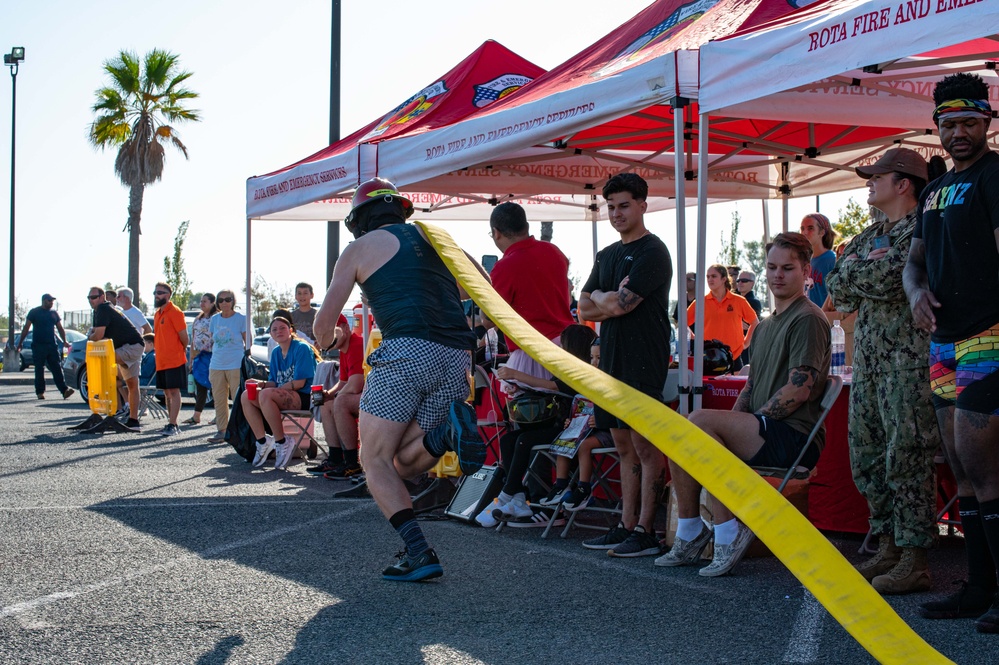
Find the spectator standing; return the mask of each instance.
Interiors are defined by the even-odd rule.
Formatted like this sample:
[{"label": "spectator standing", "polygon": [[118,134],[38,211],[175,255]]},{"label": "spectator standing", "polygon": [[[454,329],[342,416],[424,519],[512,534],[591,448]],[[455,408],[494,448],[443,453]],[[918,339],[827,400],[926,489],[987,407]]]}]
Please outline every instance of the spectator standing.
[{"label": "spectator standing", "polygon": [[737,279],[741,271],[741,267],[737,265],[731,265],[726,268],[729,279],[729,290],[737,293],[736,283],[737,285]]},{"label": "spectator standing", "polygon": [[133,306],[134,292],[129,288],[123,287],[118,289],[116,297],[118,308],[125,316],[136,328],[142,334],[151,333],[152,329],[142,312],[137,308]]},{"label": "spectator standing", "polygon": [[[756,280],[756,276],[755,272],[749,271],[742,271],[739,275],[735,282],[735,292],[744,297],[756,314],[758,319],[762,317],[762,304],[756,295],[754,289]],[[745,365],[750,362],[749,353],[749,345],[748,341],[741,357],[742,364]],[[748,332],[749,324],[744,323],[744,330]]]},{"label": "spectator standing", "polygon": [[[688,272],[686,275],[686,284],[685,289],[687,306],[696,300],[696,272]],[[681,322],[679,318],[679,302],[678,300],[674,307],[673,316],[673,320],[680,329],[681,326]],[[693,325],[689,327],[693,330]]]},{"label": "spectator standing", "polygon": [[55,297],[47,293],[42,295],[41,306],[29,310],[17,346],[17,351],[20,352],[27,336],[33,325],[35,329],[31,344],[34,368],[34,385],[37,399],[44,400],[45,384],[44,369],[48,367],[58,390],[65,400],[76,392],[66,385],[61,365],[62,357],[61,349],[66,337],[58,312],[53,309]]},{"label": "spectator standing", "polygon": [[314,295],[313,287],[309,283],[301,282],[296,285],[295,296],[297,308],[291,311],[292,322],[294,325],[298,337],[306,337],[311,344],[315,339],[313,328],[314,319],[318,310],[312,306],[312,302]]},{"label": "spectator standing", "polygon": [[961,520],[968,560],[968,582],[953,595],[920,605],[920,615],[933,619],[975,617],[978,632],[999,633],[999,600],[996,593],[999,558],[999,343],[999,208],[999,155],[989,149],[988,132],[993,113],[989,103],[991,89],[980,76],[959,73],[943,78],[934,89],[934,116],[942,146],[952,158],[954,168],[928,185],[920,202],[909,258],[902,276],[916,326],[930,332],[930,374],[936,411],[947,458],[957,480]]},{"label": "spectator standing", "polygon": [[[668,370],[671,331],[668,319],[668,291],[672,276],[671,258],[665,244],[645,227],[648,187],[646,181],[635,173],[616,174],[602,189],[611,226],[620,234],[620,240],[598,252],[590,275],[582,289],[579,307],[584,319],[601,322],[600,369],[660,402]],[[631,557],[659,554],[659,543],[653,530],[655,514],[665,488],[665,458],[659,450],[627,424],[601,408],[595,407],[595,423],[598,428],[610,430],[621,461],[622,521],[602,537],[584,542],[586,548],[608,550],[611,555]]]},{"label": "spectator standing", "polygon": [[157,377],[155,386],[164,393],[168,414],[168,423],[160,433],[165,436],[179,435],[178,419],[181,403],[181,390],[187,387],[187,349],[189,341],[185,318],[182,310],[171,302],[172,286],[159,281],[154,287],[155,323],[155,342]]},{"label": "spectator standing", "polygon": [[124,425],[134,431],[139,431],[140,425],[138,418],[139,400],[139,381],[140,367],[144,346],[142,337],[128,319],[107,301],[105,291],[100,287],[94,286],[89,289],[88,299],[90,306],[94,309],[93,326],[88,336],[89,341],[112,340],[119,374],[126,384],[129,418]]},{"label": "spectator standing", "polygon": [[876,221],[850,241],[844,256],[827,276],[829,292],[838,311],[857,311],[848,434],[854,482],[869,504],[871,534],[879,540],[878,552],[856,568],[882,594],[897,594],[929,590],[931,583],[926,554],[936,535],[936,491],[933,458],[941,444],[933,410],[928,368],[929,334],[915,327],[902,284],[902,275],[916,222],[917,201],[929,178],[926,161],[914,150],[900,148],[889,150],[874,164],[856,169],[857,174],[867,179],[868,203],[884,213],[884,219]]},{"label": "spectator standing", "polygon": [[[529,226],[524,208],[514,202],[506,202],[494,207],[490,217],[490,235],[503,257],[497,261],[490,274],[494,288],[533,328],[558,345],[563,330],[573,322],[570,310],[570,284],[568,278],[568,258],[551,242],[539,241],[529,234]],[[521,372],[542,380],[550,379],[551,373],[531,358],[511,340],[507,340],[507,347],[510,353],[506,365],[510,370]]]},{"label": "spectator standing", "polygon": [[[705,339],[716,339],[728,346],[733,358],[733,364],[729,371],[738,371],[742,366],[741,356],[744,349],[748,348],[759,319],[746,299],[734,292],[731,285],[729,275],[724,266],[715,264],[709,267],[706,272],[709,293],[705,297],[705,308],[704,335]],[[695,317],[696,303],[691,303],[687,310],[687,325],[693,325]],[[744,333],[744,324],[749,326]]]},{"label": "spectator standing", "polygon": [[195,401],[194,414],[182,423],[189,425],[199,425],[210,387],[210,366],[213,353],[213,341],[210,329],[210,320],[218,311],[215,294],[204,293],[199,304],[201,311],[192,323],[190,339],[189,360],[189,369],[195,381]]},{"label": "spectator standing", "polygon": [[806,215],[801,222],[800,231],[809,241],[812,247],[812,255],[809,278],[807,282],[807,294],[810,300],[821,308],[828,294],[825,282],[826,275],[832,270],[836,262],[836,253],[832,250],[836,235],[832,228],[829,218],[822,214],[817,212]]},{"label": "spectator standing", "polygon": [[235,296],[233,291],[227,289],[218,292],[215,302],[218,311],[210,318],[209,329],[212,345],[212,352],[209,368],[209,374],[215,408],[216,435],[208,439],[208,443],[221,443],[225,441],[224,435],[228,426],[230,401],[234,399],[240,384],[240,369],[246,346],[246,319],[244,315],[235,311]]}]

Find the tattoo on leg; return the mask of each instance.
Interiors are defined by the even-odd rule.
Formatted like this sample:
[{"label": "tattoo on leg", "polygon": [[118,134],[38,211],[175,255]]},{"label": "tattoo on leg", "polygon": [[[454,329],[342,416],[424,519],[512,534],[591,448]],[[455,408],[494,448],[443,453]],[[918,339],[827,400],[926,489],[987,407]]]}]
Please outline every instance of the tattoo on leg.
[{"label": "tattoo on leg", "polygon": [[976,430],[984,430],[988,428],[991,416],[987,414],[972,411],[962,410],[961,413],[962,418]]},{"label": "tattoo on leg", "polygon": [[632,472],[634,476],[640,476],[641,474],[641,464],[637,463],[635,464],[634,464],[632,468]]}]

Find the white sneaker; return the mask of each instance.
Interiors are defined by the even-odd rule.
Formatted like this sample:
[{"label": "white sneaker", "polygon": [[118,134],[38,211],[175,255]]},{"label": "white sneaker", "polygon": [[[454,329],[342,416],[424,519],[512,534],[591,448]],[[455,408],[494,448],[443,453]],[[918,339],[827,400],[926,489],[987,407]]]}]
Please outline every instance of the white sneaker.
[{"label": "white sneaker", "polygon": [[698,575],[706,577],[716,577],[729,573],[741,560],[754,539],[754,533],[739,521],[737,537],[730,545],[715,545],[713,560],[709,565],[699,570]]},{"label": "white sneaker", "polygon": [[286,437],[283,444],[274,443],[276,452],[275,469],[285,470],[292,459],[297,446],[292,437]]},{"label": "white sneaker", "polygon": [[533,516],[533,511],[530,506],[530,503],[519,495],[513,498],[509,503],[497,509],[493,510],[492,515],[494,518],[500,521],[529,518]]},{"label": "white sneaker", "polygon": [[502,508],[503,504],[501,504],[499,498],[497,497],[488,505],[474,518],[476,523],[485,528],[489,528],[497,526],[498,520],[493,517],[493,512]]},{"label": "white sneaker", "polygon": [[275,441],[273,435],[265,435],[265,442],[262,444],[256,441],[256,454],[252,462],[253,467],[258,468],[264,465],[270,454],[275,448]]}]

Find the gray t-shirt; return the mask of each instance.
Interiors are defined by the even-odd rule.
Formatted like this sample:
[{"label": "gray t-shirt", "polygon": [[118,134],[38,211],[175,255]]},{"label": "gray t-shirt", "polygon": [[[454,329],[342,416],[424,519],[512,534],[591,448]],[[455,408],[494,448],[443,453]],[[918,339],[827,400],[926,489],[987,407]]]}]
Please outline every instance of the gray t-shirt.
[{"label": "gray t-shirt", "polygon": [[[821,399],[829,371],[831,351],[830,325],[822,311],[803,294],[781,313],[774,313],[757,326],[751,341],[750,379],[753,384],[750,405],[753,412],[758,412],[788,380],[789,373],[792,368],[806,366],[818,371],[818,385],[811,400],[794,411],[783,421],[795,430],[808,435],[821,413]],[[824,427],[816,434],[815,444],[820,451],[824,445]]]},{"label": "gray t-shirt", "polygon": [[314,340],[313,325],[317,310],[311,306],[305,313],[298,308],[291,311],[292,321],[295,327],[296,331],[309,338],[309,340]]}]

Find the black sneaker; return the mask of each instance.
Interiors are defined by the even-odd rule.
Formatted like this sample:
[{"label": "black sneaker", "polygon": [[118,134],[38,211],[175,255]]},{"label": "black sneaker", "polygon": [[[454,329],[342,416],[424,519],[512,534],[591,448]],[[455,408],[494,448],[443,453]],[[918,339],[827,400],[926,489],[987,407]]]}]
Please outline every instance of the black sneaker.
[{"label": "black sneaker", "polygon": [[318,465],[308,466],[306,469],[307,472],[317,474],[323,474],[332,471],[336,468],[337,464],[328,458]]},{"label": "black sneaker", "polygon": [[630,558],[648,556],[658,556],[661,552],[661,546],[654,533],[649,533],[637,527],[626,540],[609,550],[608,555],[614,557]]},{"label": "black sneaker", "polygon": [[393,581],[418,582],[443,576],[443,569],[434,550],[429,549],[414,557],[410,555],[405,550],[397,555],[400,561],[396,564],[385,569],[382,574],[383,579]]},{"label": "black sneaker", "polygon": [[323,474],[326,479],[335,480],[343,480],[352,478],[360,475],[363,471],[359,464],[349,464],[344,462],[337,465],[331,470]]},{"label": "black sneaker", "polygon": [[960,586],[959,590],[948,596],[921,604],[917,610],[921,617],[928,619],[942,619],[977,618],[991,608],[996,598],[996,591],[986,591],[978,587],[970,587],[965,580],[954,582]]},{"label": "black sneaker", "polygon": [[988,611],[976,620],[976,631],[982,633],[999,633],[999,596]]},{"label": "black sneaker", "polygon": [[40,393],[39,393],[35,395],[38,400],[43,400],[45,399],[44,394]]},{"label": "black sneaker", "polygon": [[476,414],[473,407],[464,401],[456,401],[451,404],[446,421],[447,427],[447,441],[449,449],[457,454],[461,471],[466,476],[474,474],[480,470],[486,459],[486,447],[478,430]]},{"label": "black sneaker", "polygon": [[609,550],[626,541],[632,532],[625,528],[620,522],[618,525],[601,536],[596,538],[585,541],[582,544],[584,548],[598,550]]},{"label": "black sneaker", "polygon": [[127,428],[135,432],[141,431],[141,426],[139,420],[131,418],[129,418],[124,424]]}]

